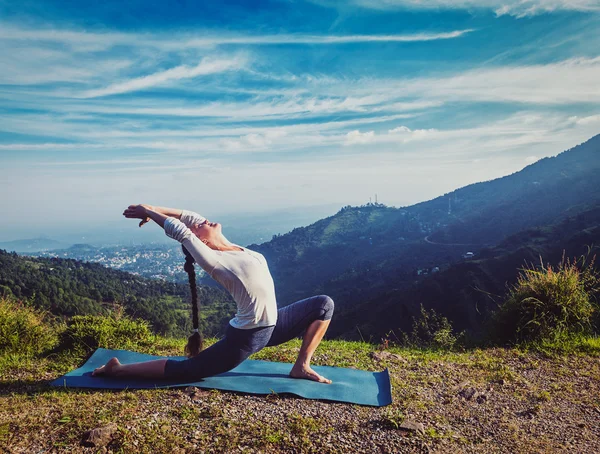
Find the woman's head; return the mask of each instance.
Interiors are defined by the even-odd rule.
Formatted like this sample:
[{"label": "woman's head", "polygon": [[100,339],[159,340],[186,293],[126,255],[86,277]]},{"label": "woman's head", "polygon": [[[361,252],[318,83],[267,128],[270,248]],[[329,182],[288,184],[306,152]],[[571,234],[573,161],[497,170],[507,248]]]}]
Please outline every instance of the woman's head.
[{"label": "woman's head", "polygon": [[218,250],[220,246],[228,242],[222,233],[222,225],[219,223],[211,222],[206,219],[201,223],[194,224],[190,227],[191,231],[205,244],[213,249]]}]

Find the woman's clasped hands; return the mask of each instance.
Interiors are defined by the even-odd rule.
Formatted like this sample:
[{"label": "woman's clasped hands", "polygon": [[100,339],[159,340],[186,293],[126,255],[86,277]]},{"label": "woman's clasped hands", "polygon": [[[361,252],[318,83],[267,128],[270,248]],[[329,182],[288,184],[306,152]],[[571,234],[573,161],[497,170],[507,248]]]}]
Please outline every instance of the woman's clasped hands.
[{"label": "woman's clasped hands", "polygon": [[139,223],[139,227],[142,227],[143,225],[151,220],[146,211],[153,208],[149,205],[143,204],[139,204],[135,205],[129,205],[129,207],[124,210],[123,215],[127,218],[141,219],[143,220]]}]

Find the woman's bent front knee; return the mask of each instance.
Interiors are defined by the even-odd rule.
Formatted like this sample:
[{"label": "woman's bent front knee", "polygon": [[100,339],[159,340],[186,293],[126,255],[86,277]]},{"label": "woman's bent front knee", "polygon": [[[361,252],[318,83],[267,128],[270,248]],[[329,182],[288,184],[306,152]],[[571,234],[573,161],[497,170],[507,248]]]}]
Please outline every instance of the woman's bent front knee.
[{"label": "woman's bent front knee", "polygon": [[332,298],[326,295],[321,295],[321,307],[322,315],[319,319],[324,321],[331,320],[334,310],[334,302]]}]

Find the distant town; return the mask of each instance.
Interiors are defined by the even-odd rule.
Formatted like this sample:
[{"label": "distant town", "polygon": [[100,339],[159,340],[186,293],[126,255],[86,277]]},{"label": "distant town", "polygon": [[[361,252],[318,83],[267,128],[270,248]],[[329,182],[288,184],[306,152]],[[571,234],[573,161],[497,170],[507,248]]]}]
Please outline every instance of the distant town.
[{"label": "distant town", "polygon": [[[67,249],[35,252],[26,255],[38,257],[51,257],[66,258],[99,263],[108,267],[125,271],[148,278],[162,279],[172,282],[187,282],[187,275],[183,268],[185,261],[181,246],[177,245],[163,244],[145,244],[126,246],[102,246],[98,247],[85,244],[76,244]],[[199,276],[204,273],[201,269],[196,268]]]}]

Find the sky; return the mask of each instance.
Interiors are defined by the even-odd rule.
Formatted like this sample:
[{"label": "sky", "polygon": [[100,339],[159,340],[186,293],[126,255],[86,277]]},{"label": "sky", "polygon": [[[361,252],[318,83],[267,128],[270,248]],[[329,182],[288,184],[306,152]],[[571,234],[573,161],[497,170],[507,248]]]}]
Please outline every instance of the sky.
[{"label": "sky", "polygon": [[506,176],[546,156],[553,156],[600,133],[600,0],[282,0],[201,2],[188,0],[152,1],[0,0],[0,210],[0,242],[71,227],[130,226],[121,214],[128,204],[141,203],[191,209],[209,217],[327,206],[361,205],[375,198],[389,206],[406,206],[433,198],[469,184]]}]

